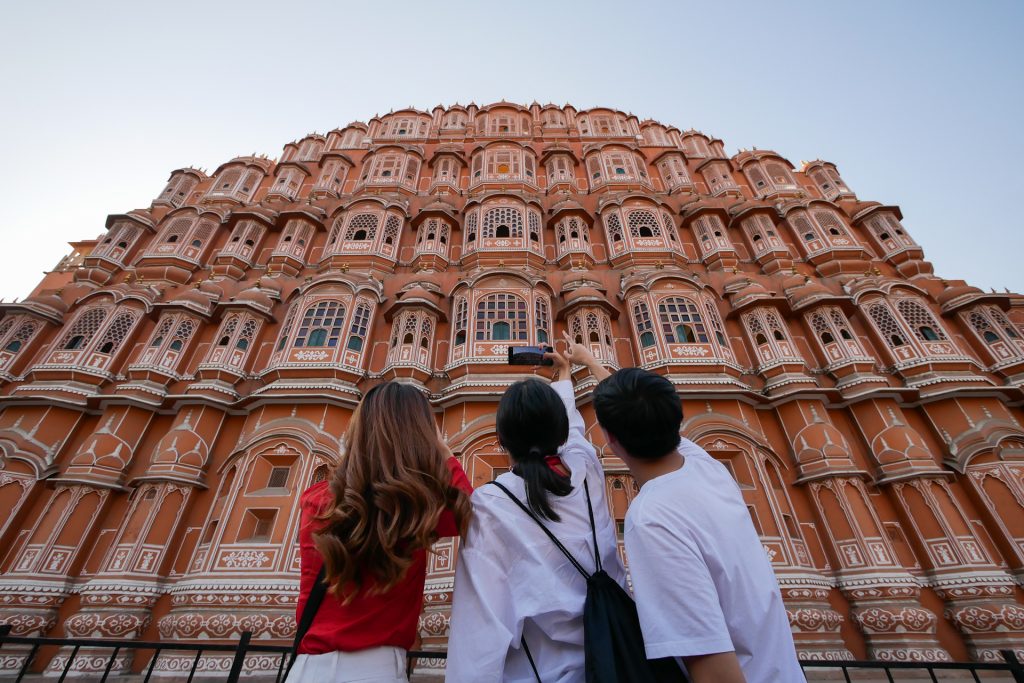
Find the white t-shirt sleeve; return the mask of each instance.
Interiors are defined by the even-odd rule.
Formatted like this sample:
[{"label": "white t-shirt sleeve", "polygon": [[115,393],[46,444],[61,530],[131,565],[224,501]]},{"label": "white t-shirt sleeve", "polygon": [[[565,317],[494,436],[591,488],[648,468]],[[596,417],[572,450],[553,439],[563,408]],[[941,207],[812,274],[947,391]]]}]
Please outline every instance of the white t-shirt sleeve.
[{"label": "white t-shirt sleeve", "polygon": [[477,522],[477,515],[471,525],[457,561],[450,631],[446,679],[455,683],[469,682],[499,683],[502,679],[507,651],[515,638],[517,643],[522,628],[510,594],[506,567],[494,556],[502,551],[497,541],[492,541]]},{"label": "white t-shirt sleeve", "polygon": [[699,550],[690,542],[673,534],[657,523],[646,522],[638,524],[627,524],[625,531],[625,544],[637,607],[647,655],[651,658],[694,656],[733,651],[733,645],[720,604],[717,590]]},{"label": "white t-shirt sleeve", "polygon": [[596,450],[586,436],[586,425],[582,416],[576,406],[574,390],[571,380],[560,380],[550,385],[561,398],[565,407],[569,422],[569,429],[568,438],[560,453],[563,458],[580,458],[586,467],[594,469],[599,473],[603,472]]}]

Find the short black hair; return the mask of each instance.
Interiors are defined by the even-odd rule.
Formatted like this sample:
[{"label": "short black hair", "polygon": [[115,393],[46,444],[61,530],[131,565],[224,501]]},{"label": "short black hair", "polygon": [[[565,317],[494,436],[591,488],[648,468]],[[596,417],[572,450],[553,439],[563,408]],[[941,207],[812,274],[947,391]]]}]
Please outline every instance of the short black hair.
[{"label": "short black hair", "polygon": [[528,506],[537,516],[558,522],[560,518],[550,504],[548,495],[565,496],[572,490],[569,478],[554,472],[545,461],[546,456],[555,455],[568,438],[569,423],[566,408],[557,392],[544,382],[536,379],[527,379],[515,383],[508,388],[500,400],[496,417],[496,429],[499,443],[510,455],[514,466],[512,470],[524,480]]},{"label": "short black hair", "polygon": [[676,449],[680,440],[679,431],[683,416],[680,398],[671,382],[663,376],[637,368],[625,368],[618,371],[602,381],[596,388],[593,395],[593,403],[598,421],[603,428],[617,440],[633,458],[654,460],[658,459]]}]

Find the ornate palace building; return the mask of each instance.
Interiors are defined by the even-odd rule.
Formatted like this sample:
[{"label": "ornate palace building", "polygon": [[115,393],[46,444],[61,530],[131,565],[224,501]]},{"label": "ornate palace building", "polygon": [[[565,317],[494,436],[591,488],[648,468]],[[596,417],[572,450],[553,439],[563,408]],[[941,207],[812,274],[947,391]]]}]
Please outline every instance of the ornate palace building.
[{"label": "ornate palace building", "polygon": [[[429,396],[450,446],[478,486],[509,466],[493,434],[495,404],[505,387],[534,370],[504,364],[507,344],[548,344],[566,331],[612,367],[640,366],[665,375],[678,386],[686,412],[683,431],[734,473],[782,588],[799,651],[807,658],[995,659],[999,648],[1024,648],[1024,298],[940,279],[902,223],[900,208],[858,197],[829,160],[794,165],[776,151],[753,149],[728,156],[721,139],[615,111],[504,103],[403,110],[286,144],[279,159],[239,156],[211,172],[177,169],[149,207],[111,215],[97,239],[83,241],[24,301],[0,305],[0,617],[15,633],[181,640],[235,639],[246,629],[263,641],[287,642],[293,632],[297,574],[298,494],[336,463],[350,413],[366,389],[386,379],[412,383]],[[420,631],[424,648],[444,648],[457,544],[443,541],[432,555]],[[620,522],[637,488],[594,428],[590,434],[604,456],[612,513]],[[592,379],[580,370],[578,399],[592,427]],[[156,673],[171,676],[193,657],[162,654]],[[9,647],[0,652],[0,670],[17,669],[25,655]],[[228,655],[202,659],[203,671],[225,670]],[[141,667],[126,654],[114,671]],[[253,665],[276,671],[277,660],[268,656]],[[58,653],[47,665],[58,670],[68,653]],[[96,665],[79,656],[76,670]]]}]

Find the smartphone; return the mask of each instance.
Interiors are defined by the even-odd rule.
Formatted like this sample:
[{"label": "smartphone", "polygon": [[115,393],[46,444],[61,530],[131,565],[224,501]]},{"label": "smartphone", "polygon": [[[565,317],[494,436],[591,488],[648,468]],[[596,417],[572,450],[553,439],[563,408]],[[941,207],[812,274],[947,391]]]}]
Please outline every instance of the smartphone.
[{"label": "smartphone", "polygon": [[509,346],[508,351],[508,365],[529,365],[552,366],[554,362],[550,359],[544,359],[543,354],[548,352],[552,352],[553,348],[549,346],[518,346],[520,347]]}]

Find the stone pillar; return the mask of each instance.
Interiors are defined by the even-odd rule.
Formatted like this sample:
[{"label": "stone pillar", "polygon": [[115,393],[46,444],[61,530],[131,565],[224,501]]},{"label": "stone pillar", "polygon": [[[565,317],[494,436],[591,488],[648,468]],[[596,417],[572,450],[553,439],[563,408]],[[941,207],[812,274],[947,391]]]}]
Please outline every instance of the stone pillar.
[{"label": "stone pillar", "polygon": [[[163,581],[181,536],[184,516],[192,501],[196,487],[202,485],[209,454],[209,439],[216,434],[224,418],[223,410],[209,408],[193,408],[180,412],[174,424],[157,446],[152,461],[143,476],[131,482],[134,486],[126,514],[103,564],[95,577],[81,588],[80,611],[65,619],[63,626],[67,637],[133,639],[142,637],[151,622],[151,609],[166,590]],[[94,652],[82,650],[75,659],[71,670],[80,676],[105,671],[108,660],[100,649]],[[110,671],[112,675],[129,674],[133,653],[126,652],[118,657]],[[62,672],[68,652],[61,652],[49,663],[48,672]]]},{"label": "stone pillar", "polygon": [[937,616],[920,604],[920,587],[916,579],[902,568],[871,502],[864,481],[869,474],[853,460],[851,447],[843,433],[833,425],[823,405],[815,401],[794,401],[779,408],[779,415],[794,449],[801,482],[808,488],[825,549],[833,564],[837,587],[851,604],[851,618],[863,635],[871,658],[892,661],[950,660],[949,655],[939,644],[935,635]]}]

